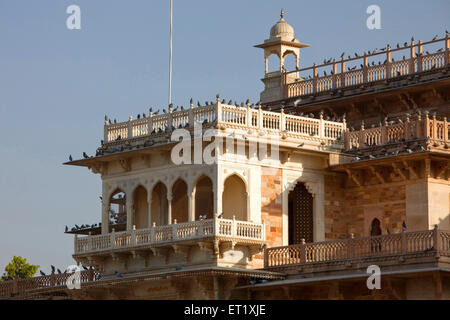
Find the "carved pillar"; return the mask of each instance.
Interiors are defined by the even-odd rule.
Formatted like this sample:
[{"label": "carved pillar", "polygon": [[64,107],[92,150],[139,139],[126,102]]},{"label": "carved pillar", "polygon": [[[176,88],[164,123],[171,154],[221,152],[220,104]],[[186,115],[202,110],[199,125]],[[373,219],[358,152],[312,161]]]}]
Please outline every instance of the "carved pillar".
[{"label": "carved pillar", "polygon": [[168,204],[167,213],[167,224],[172,224],[172,195],[171,191],[168,191],[167,196],[167,206]]},{"label": "carved pillar", "polygon": [[148,221],[147,226],[149,229],[152,225],[152,214],[151,210],[152,204],[152,191],[148,192],[147,200],[148,202]]},{"label": "carved pillar", "polygon": [[134,210],[133,205],[132,196],[127,196],[126,201],[126,205],[127,223],[127,231],[132,230],[133,222]]},{"label": "carved pillar", "polygon": [[103,196],[102,211],[102,216],[101,221],[102,225],[101,230],[102,234],[107,234],[109,231],[109,219],[110,203],[108,198],[107,200],[105,196]]},{"label": "carved pillar", "polygon": [[195,221],[195,190],[188,192],[188,222]]}]

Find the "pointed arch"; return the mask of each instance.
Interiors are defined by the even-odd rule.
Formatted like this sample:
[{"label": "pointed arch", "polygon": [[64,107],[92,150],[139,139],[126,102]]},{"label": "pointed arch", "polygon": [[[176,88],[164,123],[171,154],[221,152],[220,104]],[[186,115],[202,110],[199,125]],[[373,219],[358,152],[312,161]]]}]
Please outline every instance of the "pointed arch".
[{"label": "pointed arch", "polygon": [[209,176],[205,175],[201,175],[195,182],[194,186],[195,194],[195,220],[199,220],[200,215],[206,215],[206,218],[213,218],[214,205],[213,182]]},{"label": "pointed arch", "polygon": [[143,186],[139,184],[133,191],[133,202],[134,206],[133,223],[136,227],[136,229],[140,229],[148,227],[148,207],[149,205],[147,200],[148,198],[148,194],[147,189]]},{"label": "pointed arch", "polygon": [[173,183],[172,188],[172,219],[177,221],[177,223],[186,222],[188,221],[188,205],[189,207],[188,198],[188,185],[183,179],[179,178]]},{"label": "pointed arch", "polygon": [[224,187],[222,197],[222,208],[225,219],[231,219],[234,215],[237,220],[246,221],[248,216],[247,211],[248,203],[247,186],[244,179],[237,174],[232,174],[226,178],[224,182]]},{"label": "pointed arch", "polygon": [[157,225],[168,225],[168,208],[167,189],[166,185],[162,181],[158,181],[158,182],[154,184],[152,189],[151,204],[152,219],[151,224],[155,223]]}]

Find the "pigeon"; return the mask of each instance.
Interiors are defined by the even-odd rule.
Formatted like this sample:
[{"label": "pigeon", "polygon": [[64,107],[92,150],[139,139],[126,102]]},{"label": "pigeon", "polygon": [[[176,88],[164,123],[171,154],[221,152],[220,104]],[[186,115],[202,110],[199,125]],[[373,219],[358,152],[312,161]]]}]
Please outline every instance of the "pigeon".
[{"label": "pigeon", "polygon": [[83,265],[82,267],[84,270],[88,270],[88,268],[87,267]]},{"label": "pigeon", "polygon": [[217,218],[221,218],[219,219],[223,218],[223,212],[217,216],[219,217]]},{"label": "pigeon", "polygon": [[83,152],[83,157],[86,159],[90,157],[85,153],[87,152]]},{"label": "pigeon", "polygon": [[51,265],[51,269],[52,273],[55,273],[55,266]]},{"label": "pigeon", "polygon": [[65,232],[68,232],[68,226],[66,224],[65,228]]},{"label": "pigeon", "polygon": [[114,273],[116,278],[123,278],[123,277],[119,272],[115,271]]},{"label": "pigeon", "polygon": [[410,154],[414,152],[410,149],[408,148],[407,148],[406,151]]},{"label": "pigeon", "polygon": [[436,37],[433,37],[432,41],[436,40],[438,37],[438,35],[434,36]]},{"label": "pigeon", "polygon": [[73,161],[73,159],[71,155],[69,155],[69,161]]},{"label": "pigeon", "polygon": [[386,231],[386,232],[389,236],[391,234],[389,228],[387,228]]},{"label": "pigeon", "polygon": [[58,274],[62,274],[61,270],[58,268],[57,270]]},{"label": "pigeon", "polygon": [[46,276],[46,275],[41,269],[40,272],[41,276]]},{"label": "pigeon", "polygon": [[403,220],[402,225],[403,230],[406,230],[407,228],[405,220],[404,222]]},{"label": "pigeon", "polygon": [[182,269],[184,266],[185,265],[177,265],[175,269],[178,271]]},{"label": "pigeon", "polygon": [[303,142],[296,147],[303,147],[304,146],[304,142]]}]

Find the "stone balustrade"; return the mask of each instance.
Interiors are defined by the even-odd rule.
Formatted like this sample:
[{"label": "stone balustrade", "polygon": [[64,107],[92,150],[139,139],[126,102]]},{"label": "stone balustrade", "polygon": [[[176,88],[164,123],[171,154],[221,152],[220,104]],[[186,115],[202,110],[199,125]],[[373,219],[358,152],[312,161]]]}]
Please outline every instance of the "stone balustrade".
[{"label": "stone balustrade", "polygon": [[376,127],[370,128],[365,128],[364,123],[359,130],[353,131],[347,130],[345,134],[345,149],[349,150],[353,148],[358,148],[362,149],[367,147],[379,145],[384,145],[390,142],[396,142],[405,141],[413,139],[429,138],[431,141],[438,142],[445,144],[449,142],[450,132],[450,124],[445,116],[442,120],[437,120],[435,115],[430,118],[428,112],[423,116],[418,116],[413,119],[408,117],[403,121],[394,123],[385,121]]},{"label": "stone balustrade", "polygon": [[171,244],[179,241],[196,240],[215,237],[217,238],[248,242],[265,242],[265,227],[264,223],[256,223],[231,219],[223,219],[215,217],[210,219],[159,226],[154,226],[149,228],[119,232],[113,232],[103,235],[91,235],[83,237],[75,236],[74,244],[75,248],[75,255],[96,252],[108,251],[116,249],[133,248],[141,246],[146,246],[166,244]]},{"label": "stone balustrade", "polygon": [[411,232],[402,232],[396,234],[328,241],[312,243],[307,243],[278,247],[266,248],[264,254],[265,268],[273,268],[299,264],[330,263],[347,260],[399,255],[422,252],[433,251],[441,255],[450,256],[450,232],[436,229],[430,230]]},{"label": "stone balustrade", "polygon": [[151,112],[149,117],[134,120],[130,117],[128,122],[117,123],[109,124],[106,120],[104,130],[104,143],[107,144],[118,140],[156,136],[161,133],[178,128],[194,128],[194,121],[206,124],[213,124],[222,129],[229,128],[248,130],[263,130],[278,135],[282,135],[287,134],[293,137],[309,137],[332,141],[338,140],[342,137],[346,127],[345,119],[341,122],[326,121],[322,117],[316,118],[307,117],[285,114],[284,111],[278,112],[263,111],[260,105],[258,109],[251,108],[249,104],[245,107],[240,107],[224,104],[217,98],[216,103],[195,108],[191,103],[190,109],[173,112],[171,107],[168,113],[154,116]]},{"label": "stone balustrade", "polygon": [[[68,279],[73,273],[54,274],[24,279],[19,279],[1,282],[0,283],[0,300],[13,297],[23,297],[28,294],[32,294],[33,290],[49,288],[65,287]],[[80,272],[80,284],[94,281],[101,275],[96,271],[92,269]]]},{"label": "stone balustrade", "polygon": [[[450,60],[450,45],[449,34],[444,38],[438,39],[423,43],[420,41],[416,45],[413,39],[409,45],[404,46],[393,49],[388,45],[383,51],[372,53],[366,53],[360,56],[346,59],[342,56],[340,62],[335,59],[331,62],[320,65],[315,64],[311,67],[301,69],[288,72],[284,72],[281,76],[281,94],[282,98],[286,98],[313,94],[346,87],[366,85],[366,84],[389,79],[442,68],[449,66]],[[429,45],[434,45],[440,42],[444,42],[444,47],[435,53],[424,52],[424,46]],[[369,58],[375,57],[380,55],[384,55],[386,59],[384,64],[369,64]],[[407,50],[408,60],[404,55],[403,60],[395,61],[391,58],[392,53],[400,53],[401,50]],[[348,62],[362,65],[362,68],[357,69],[345,70]],[[325,68],[333,74],[329,75],[319,76],[319,72]],[[304,76],[309,72],[309,78],[295,77],[290,76],[299,74]],[[338,65],[340,65],[340,72],[338,72]]]}]

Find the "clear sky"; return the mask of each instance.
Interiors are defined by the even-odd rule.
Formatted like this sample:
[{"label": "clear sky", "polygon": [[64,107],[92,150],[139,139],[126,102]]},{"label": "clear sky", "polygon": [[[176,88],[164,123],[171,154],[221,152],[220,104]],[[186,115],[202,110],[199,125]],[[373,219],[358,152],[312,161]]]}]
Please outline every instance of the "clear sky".
[{"label": "clear sky", "polygon": [[[73,237],[63,233],[65,225],[95,223],[100,221],[101,207],[99,196],[101,192],[100,177],[83,168],[63,166],[69,155],[80,158],[83,150],[92,155],[102,139],[104,114],[124,122],[130,116],[168,106],[169,0],[42,0],[38,1],[0,0],[0,178],[0,273],[13,255],[21,255],[48,272],[52,263],[62,269],[72,263]],[[360,0],[327,1],[209,0],[174,0],[174,44],[173,101],[175,105],[187,105],[191,97],[196,101],[212,101],[217,93],[228,100],[244,101],[248,98],[256,102],[263,87],[260,79],[264,73],[263,51],[252,46],[268,38],[270,28],[279,18],[280,9],[285,8],[285,18],[295,29],[297,39],[312,46],[302,50],[300,64],[305,67],[330,57],[339,57],[342,52],[357,53],[411,40],[411,36],[426,41],[450,28],[450,0],[421,1],[401,0],[392,1]],[[73,3],[81,7],[81,30],[68,30],[66,26],[66,8]],[[366,8],[373,3],[381,7],[381,30],[369,30],[366,26]]]}]

